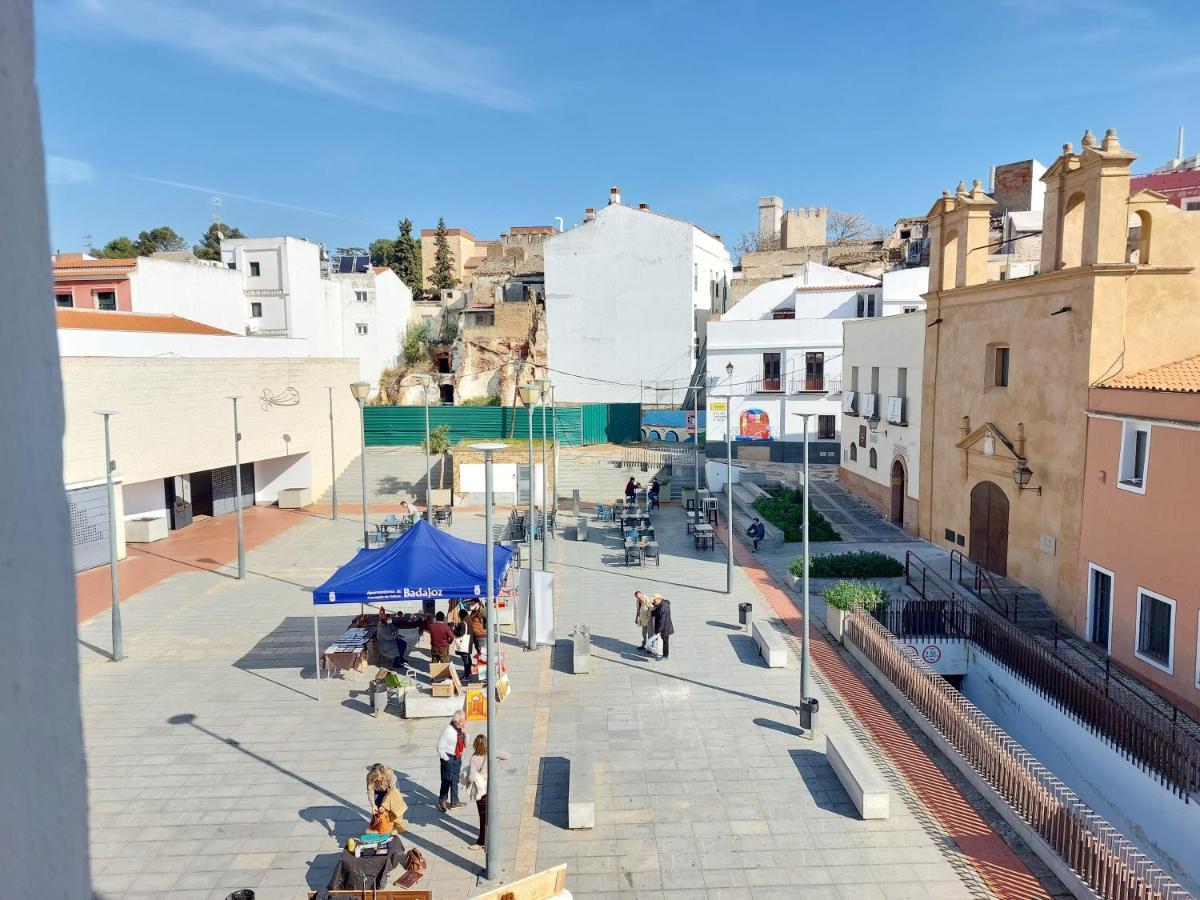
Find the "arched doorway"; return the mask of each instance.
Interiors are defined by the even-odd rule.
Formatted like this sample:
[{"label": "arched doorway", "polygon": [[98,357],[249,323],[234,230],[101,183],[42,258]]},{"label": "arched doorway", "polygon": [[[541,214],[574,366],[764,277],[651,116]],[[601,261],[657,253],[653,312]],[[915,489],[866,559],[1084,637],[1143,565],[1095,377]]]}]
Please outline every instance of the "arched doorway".
[{"label": "arched doorway", "polygon": [[995,574],[1003,576],[1007,574],[1007,550],[1009,519],[1009,501],[1001,489],[994,482],[985,481],[977,483],[971,492],[969,559]]},{"label": "arched doorway", "polygon": [[904,510],[906,490],[906,475],[903,464],[900,459],[895,459],[891,471],[891,498],[890,519],[893,523],[903,526],[904,520]]}]

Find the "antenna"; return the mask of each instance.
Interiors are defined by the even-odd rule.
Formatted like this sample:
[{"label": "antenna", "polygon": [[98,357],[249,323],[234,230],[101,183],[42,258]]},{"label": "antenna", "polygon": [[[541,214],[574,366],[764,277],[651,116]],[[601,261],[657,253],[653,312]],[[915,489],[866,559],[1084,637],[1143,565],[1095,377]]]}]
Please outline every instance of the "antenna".
[{"label": "antenna", "polygon": [[220,215],[221,207],[223,202],[221,196],[212,196],[211,203],[213,207],[213,211],[212,215],[213,223],[216,227],[219,237],[222,238],[225,236],[221,233],[221,222]]},{"label": "antenna", "polygon": [[82,244],[86,251],[90,255],[93,249],[93,236],[89,233],[82,236]]},{"label": "antenna", "polygon": [[1184,155],[1184,128],[1181,124],[1178,129],[1177,149],[1177,153],[1176,157],[1178,160],[1182,160]]}]

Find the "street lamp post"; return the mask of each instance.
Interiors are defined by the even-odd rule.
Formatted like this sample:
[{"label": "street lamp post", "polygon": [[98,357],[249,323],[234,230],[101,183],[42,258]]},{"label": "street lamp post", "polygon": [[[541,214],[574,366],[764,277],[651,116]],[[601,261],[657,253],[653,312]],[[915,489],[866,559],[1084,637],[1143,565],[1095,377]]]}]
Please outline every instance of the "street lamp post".
[{"label": "street lamp post", "polygon": [[697,499],[699,495],[700,475],[700,462],[698,440],[698,432],[699,428],[698,411],[699,383],[693,386],[693,440],[694,462],[694,495]]},{"label": "street lamp post", "polygon": [[498,797],[499,775],[495,766],[495,721],[496,693],[499,670],[498,660],[497,613],[494,594],[494,542],[492,532],[493,500],[493,452],[506,446],[500,443],[482,443],[472,445],[472,449],[483,451],[485,463],[485,513],[486,643],[486,716],[488,803],[493,814],[488,816],[484,841],[487,879],[493,882],[499,880],[501,855],[498,846],[499,832],[497,824],[499,805]]},{"label": "street lamp post", "polygon": [[426,508],[426,522],[433,523],[431,495],[431,468],[430,457],[431,453],[430,436],[429,403],[429,388],[432,381],[432,376],[428,374],[419,374],[417,377],[422,387],[424,405],[425,425],[425,451],[426,473],[426,490],[425,494]]},{"label": "street lamp post", "polygon": [[[540,398],[540,389],[538,383],[532,382],[519,387],[521,398],[526,407],[528,424],[529,497],[527,521],[528,549],[528,578],[529,582],[527,626],[527,644],[526,649],[532,651],[537,649],[536,620],[536,594],[534,573],[533,516],[534,459],[533,454],[533,424],[532,413]],[[542,539],[544,544],[545,536],[543,532]],[[546,502],[543,495],[543,507]]]},{"label": "street lamp post", "polygon": [[336,485],[337,475],[334,426],[333,405],[333,388],[328,386],[329,399],[330,442],[331,460],[331,476],[332,510],[331,518],[336,521],[338,517],[337,510],[337,490]]},{"label": "street lamp post", "polygon": [[117,414],[115,410],[100,410],[95,413],[103,417],[105,449],[105,462],[107,493],[109,526],[109,553],[111,592],[112,661],[120,661],[123,657],[123,634],[120,609],[119,582],[117,566],[117,530],[114,487],[112,477],[115,466],[111,456],[110,426],[109,421],[110,417]]},{"label": "street lamp post", "polygon": [[238,579],[245,579],[245,554],[242,491],[242,486],[240,466],[240,434],[238,426],[238,396],[229,396],[233,404],[234,448],[235,462],[235,505],[237,520],[237,555]]},{"label": "street lamp post", "polygon": [[360,417],[360,467],[362,487],[362,516],[363,542],[364,548],[369,548],[368,515],[366,451],[365,438],[365,403],[370,391],[370,383],[363,381],[353,383],[350,387],[353,395],[359,405]]},{"label": "street lamp post", "polygon": [[729,362],[726,366],[726,370],[729,381],[727,389],[726,418],[727,472],[725,489],[727,494],[727,513],[728,541],[727,577],[726,594],[732,594],[733,571],[734,561],[734,529],[732,489],[732,376],[734,368],[733,363]]},{"label": "street lamp post", "polygon": [[[542,548],[542,570],[546,571],[548,567],[547,560],[548,546],[547,542],[549,518],[548,513],[547,488],[547,453],[546,442],[547,438],[546,421],[546,399],[551,389],[551,384],[549,379],[544,378],[537,381],[539,389],[542,424],[542,526],[541,530]],[[557,508],[557,485],[556,483],[555,502]]]},{"label": "street lamp post", "polygon": [[809,420],[812,414],[802,413],[804,433],[803,440],[803,517],[802,521],[803,559],[803,627],[801,639],[801,685],[802,703],[806,704],[811,696],[810,683],[810,656],[809,652],[810,612],[809,568],[810,564],[809,539],[809,505],[810,489],[809,466]]}]

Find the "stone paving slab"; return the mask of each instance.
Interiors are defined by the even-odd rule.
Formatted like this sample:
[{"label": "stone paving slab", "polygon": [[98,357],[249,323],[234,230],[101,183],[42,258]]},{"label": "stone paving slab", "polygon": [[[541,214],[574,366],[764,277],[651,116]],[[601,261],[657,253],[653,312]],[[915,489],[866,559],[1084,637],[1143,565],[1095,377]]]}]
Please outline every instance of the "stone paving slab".
[{"label": "stone paving slab", "polygon": [[[498,710],[499,749],[506,757],[493,777],[493,814],[499,817],[502,863],[509,877],[566,861],[571,891],[578,897],[981,896],[987,893],[912,797],[899,797],[887,822],[859,821],[824,758],[823,745],[797,733],[798,667],[768,670],[736,622],[736,602],[761,598],[740,569],[733,596],[724,595],[724,552],[694,551],[677,508],[665,508],[657,519],[663,565],[625,568],[616,529],[592,526],[587,542],[555,540],[558,643],[532,655],[508,645],[513,693]],[[468,851],[477,826],[472,808],[447,817],[436,810],[437,765],[433,749],[442,720],[371,719],[354,679],[325,681],[319,704],[314,698],[311,589],[356,551],[358,524],[311,518],[249,553],[246,582],[202,570],[177,574],[123,604],[127,660],[113,664],[92,648],[106,645],[107,616],[100,616],[80,628],[94,885],[102,897],[225,896],[233,889],[252,886],[262,898],[294,898],[326,882],[343,841],[363,828],[366,766],[378,760],[396,768],[411,812],[405,844],[420,847],[431,861],[427,883],[439,898],[469,897],[478,890],[483,853]],[[669,660],[655,661],[638,652],[632,593],[639,588],[671,598],[676,629]],[[567,767],[580,745],[596,757],[597,828],[576,833],[565,829]],[[569,631],[577,621],[591,625],[594,637],[593,674],[570,675]],[[317,610],[322,641],[339,633],[357,607]],[[452,529],[463,537],[482,537],[482,517],[462,515]],[[856,734],[853,724],[829,714],[826,729]]]}]

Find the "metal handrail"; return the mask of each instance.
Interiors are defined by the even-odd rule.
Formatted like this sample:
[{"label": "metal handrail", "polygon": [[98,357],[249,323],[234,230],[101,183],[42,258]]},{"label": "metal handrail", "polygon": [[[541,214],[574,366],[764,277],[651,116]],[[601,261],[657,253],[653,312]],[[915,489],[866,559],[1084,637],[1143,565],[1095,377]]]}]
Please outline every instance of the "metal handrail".
[{"label": "metal handrail", "polygon": [[[1015,623],[1017,619],[1019,606],[1019,597],[1015,591],[1009,591],[1007,598],[993,577],[992,573],[972,560],[970,564],[973,570],[972,585],[975,592],[982,600],[1007,619]],[[959,572],[958,583],[962,584],[968,558],[955,548],[950,551],[950,579],[955,581],[954,574],[956,560]],[[984,593],[985,587],[994,602],[989,602]]]},{"label": "metal handrail", "polygon": [[1187,802],[1200,790],[1200,739],[1179,726],[1177,712],[1169,715],[1106,676],[1098,679],[1081,670],[1045,643],[1033,639],[987,604],[973,603],[957,593],[957,586],[908,550],[905,563],[906,583],[927,600],[964,600],[972,608],[965,634],[979,647],[997,659],[1019,678],[1055,705],[1082,722],[1086,727],[1145,769],[1154,771],[1167,787]]},{"label": "metal handrail", "polygon": [[893,684],[1015,812],[1037,832],[1055,852],[1099,896],[1121,900],[1185,900],[1190,894],[1104,819],[1088,807],[1071,790],[934,671],[870,615],[856,609],[847,618],[845,635],[884,677]]}]

